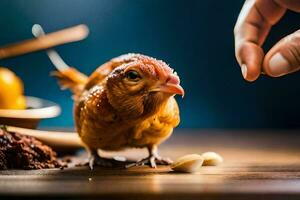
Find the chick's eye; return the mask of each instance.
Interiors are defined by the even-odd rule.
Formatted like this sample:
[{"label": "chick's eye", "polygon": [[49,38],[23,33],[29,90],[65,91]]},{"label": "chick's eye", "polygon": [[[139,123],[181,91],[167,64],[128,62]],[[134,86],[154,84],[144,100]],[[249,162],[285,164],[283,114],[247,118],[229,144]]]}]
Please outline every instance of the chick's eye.
[{"label": "chick's eye", "polygon": [[130,70],[132,71],[127,72],[126,77],[127,78],[132,81],[138,81],[141,77],[137,71]]}]

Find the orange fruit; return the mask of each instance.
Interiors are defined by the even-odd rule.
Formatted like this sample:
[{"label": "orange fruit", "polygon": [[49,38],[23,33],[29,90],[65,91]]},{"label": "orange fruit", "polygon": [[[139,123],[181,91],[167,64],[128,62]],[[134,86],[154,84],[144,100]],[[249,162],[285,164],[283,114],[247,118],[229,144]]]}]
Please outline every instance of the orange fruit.
[{"label": "orange fruit", "polygon": [[25,109],[26,107],[26,103],[24,95],[23,96],[24,90],[23,83],[21,79],[13,72],[6,68],[0,67],[0,109]]}]

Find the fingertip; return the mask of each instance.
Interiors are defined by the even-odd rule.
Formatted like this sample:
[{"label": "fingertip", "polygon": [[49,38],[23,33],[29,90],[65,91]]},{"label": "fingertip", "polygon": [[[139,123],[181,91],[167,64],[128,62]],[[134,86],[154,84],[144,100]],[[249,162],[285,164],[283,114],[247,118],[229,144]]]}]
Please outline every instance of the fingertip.
[{"label": "fingertip", "polygon": [[279,77],[299,70],[300,68],[300,61],[299,57],[300,47],[299,43],[300,39],[300,32],[299,30],[287,36],[282,39],[272,47],[266,55],[263,61],[263,68],[264,70],[267,74],[268,75],[272,77]]},{"label": "fingertip", "polygon": [[258,79],[259,75],[260,75],[260,71],[256,69],[258,68],[256,67],[251,66],[253,65],[242,64],[241,68],[242,74],[245,80],[247,81],[252,82]]},{"label": "fingertip", "polygon": [[279,53],[272,55],[268,53],[264,59],[263,64],[263,69],[266,74],[271,77],[279,77],[289,72],[286,72],[288,71],[283,72],[282,66],[284,63],[284,59],[283,61],[281,60],[280,62],[280,58],[282,58],[282,55],[278,54]]},{"label": "fingertip", "polygon": [[237,49],[237,53],[236,56],[241,66],[241,71],[244,78],[246,80],[250,82],[256,81],[261,72],[261,68],[264,55],[264,52],[258,45],[248,42],[241,44]]}]

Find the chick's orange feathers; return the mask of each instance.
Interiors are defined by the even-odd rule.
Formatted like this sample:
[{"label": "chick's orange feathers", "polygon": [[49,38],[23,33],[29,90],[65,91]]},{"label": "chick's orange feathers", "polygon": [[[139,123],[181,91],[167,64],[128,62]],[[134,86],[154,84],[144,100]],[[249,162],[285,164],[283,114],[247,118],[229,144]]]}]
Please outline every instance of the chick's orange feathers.
[{"label": "chick's orange feathers", "polygon": [[115,58],[99,67],[89,78],[72,68],[55,73],[62,87],[71,89],[74,93],[74,102],[75,100],[74,112],[77,131],[83,141],[91,152],[90,167],[97,164],[109,167],[112,163],[102,158],[96,153],[97,149],[108,150],[120,150],[129,147],[148,148],[150,156],[134,164],[137,165],[148,163],[155,168],[156,163],[169,164],[172,160],[161,158],[157,152],[157,147],[171,135],[174,127],[178,125],[180,120],[178,106],[174,97],[175,94],[184,95],[184,91],[180,84],[180,80],[176,73],[164,62],[141,54],[127,54],[122,56]]}]

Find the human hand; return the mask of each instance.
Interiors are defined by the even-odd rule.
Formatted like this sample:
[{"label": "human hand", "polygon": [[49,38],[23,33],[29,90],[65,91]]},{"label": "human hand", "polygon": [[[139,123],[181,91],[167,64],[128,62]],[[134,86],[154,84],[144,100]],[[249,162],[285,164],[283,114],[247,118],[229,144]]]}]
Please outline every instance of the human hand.
[{"label": "human hand", "polygon": [[234,29],[235,45],[235,54],[238,62],[241,67],[242,74],[245,79],[249,81],[253,81],[257,79],[262,72],[265,72],[268,76],[277,77],[296,71],[300,69],[300,30],[297,31],[283,38],[277,43],[265,54],[261,47],[269,33],[272,26],[277,23],[288,9],[293,11],[300,12],[300,0],[246,0],[238,18]]}]

